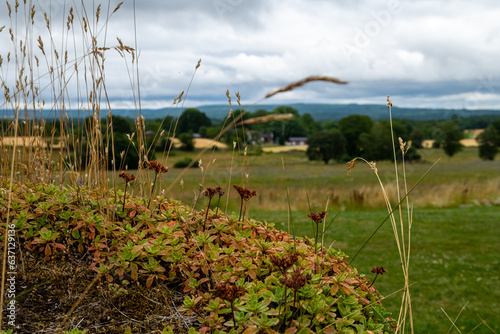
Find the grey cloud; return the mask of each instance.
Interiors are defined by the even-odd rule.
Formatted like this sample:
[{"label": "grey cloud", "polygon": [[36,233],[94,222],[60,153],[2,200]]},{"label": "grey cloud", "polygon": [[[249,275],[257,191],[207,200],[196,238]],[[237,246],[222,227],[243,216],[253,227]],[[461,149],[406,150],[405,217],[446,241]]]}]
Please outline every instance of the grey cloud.
[{"label": "grey cloud", "polygon": [[[500,87],[493,85],[491,89],[480,89],[481,94],[476,94],[482,78],[491,78],[495,82],[500,80],[500,68],[496,66],[500,47],[500,24],[497,18],[500,12],[496,1],[483,1],[476,3],[464,1],[421,1],[415,2],[392,0],[335,1],[319,0],[280,1],[272,0],[193,0],[183,1],[137,0],[135,10],[137,27],[134,31],[134,13],[133,2],[128,0],[111,19],[106,29],[108,46],[116,45],[116,35],[126,44],[135,47],[135,34],[137,41],[143,101],[171,101],[188,85],[198,59],[202,58],[202,64],[195,77],[190,95],[190,101],[214,101],[226,103],[225,90],[239,91],[244,99],[253,102],[272,90],[311,74],[332,75],[351,82],[347,89],[314,84],[277,98],[305,102],[350,100],[373,101],[388,94],[403,97],[412,103],[419,103],[419,98],[429,104],[461,104],[470,95],[482,101],[497,101],[487,96],[500,96]],[[129,75],[123,61],[114,50],[106,53],[108,90],[115,100],[124,100],[130,97]],[[40,4],[46,8],[51,3],[53,30],[56,45],[61,45],[61,29],[71,2],[60,0],[40,0]],[[5,30],[0,36],[0,53],[4,56],[12,47]],[[34,34],[47,38],[42,16]],[[0,27],[8,22],[5,11],[0,10]],[[101,18],[105,16],[107,3],[103,3]],[[113,10],[119,1],[113,0],[109,8]],[[86,7],[90,15],[96,8]],[[77,44],[81,45],[81,36],[77,36]]]}]

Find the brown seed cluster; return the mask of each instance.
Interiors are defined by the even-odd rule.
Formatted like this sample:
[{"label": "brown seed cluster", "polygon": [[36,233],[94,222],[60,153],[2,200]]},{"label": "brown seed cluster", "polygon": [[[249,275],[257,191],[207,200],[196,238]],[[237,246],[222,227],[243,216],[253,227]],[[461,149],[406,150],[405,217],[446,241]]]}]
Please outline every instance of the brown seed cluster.
[{"label": "brown seed cluster", "polygon": [[238,193],[242,200],[248,201],[251,198],[257,195],[257,193],[255,190],[251,190],[247,188],[239,186],[240,185],[233,185],[233,187]]},{"label": "brown seed cluster", "polygon": [[225,192],[224,191],[222,187],[218,186],[216,187],[216,191],[219,197],[223,196]]},{"label": "brown seed cluster", "polygon": [[312,219],[316,224],[319,224],[325,217],[327,213],[326,211],[323,211],[319,213],[311,212],[307,215],[307,217]]},{"label": "brown seed cluster", "polygon": [[122,171],[122,172],[119,173],[119,177],[124,179],[126,183],[130,182],[135,180],[135,176]]},{"label": "brown seed cluster", "polygon": [[215,288],[219,291],[221,299],[228,301],[232,303],[233,302],[238,298],[244,295],[245,293],[244,288],[240,286],[237,286],[228,282],[222,281],[215,285]]},{"label": "brown seed cluster", "polygon": [[149,161],[145,163],[145,167],[148,168],[150,168],[154,170],[156,174],[166,173],[168,172],[168,168],[164,166],[160,163],[156,161]]},{"label": "brown seed cluster", "polygon": [[293,271],[289,278],[284,278],[280,279],[280,282],[289,288],[294,289],[292,290],[297,291],[301,288],[304,287],[306,282],[312,278],[312,274],[304,274],[303,268],[299,267],[298,267],[293,270]]},{"label": "brown seed cluster", "polygon": [[210,187],[206,188],[203,192],[203,193],[205,197],[209,197],[210,199],[214,197],[215,196],[217,192],[216,188],[213,188]]},{"label": "brown seed cluster", "polygon": [[379,275],[381,275],[388,271],[387,270],[386,268],[381,266],[379,268],[378,266],[373,268],[372,267],[371,273],[375,273],[377,275],[381,274]]},{"label": "brown seed cluster", "polygon": [[220,197],[225,193],[221,186],[217,186],[216,188],[212,188],[210,187],[206,188],[203,192],[204,196],[209,197],[210,199],[217,195]]},{"label": "brown seed cluster", "polygon": [[286,276],[286,273],[288,269],[294,265],[294,264],[298,259],[298,254],[296,253],[292,253],[282,256],[284,257],[280,257],[276,255],[272,255],[270,256],[270,260],[274,267],[278,268],[283,275]]}]

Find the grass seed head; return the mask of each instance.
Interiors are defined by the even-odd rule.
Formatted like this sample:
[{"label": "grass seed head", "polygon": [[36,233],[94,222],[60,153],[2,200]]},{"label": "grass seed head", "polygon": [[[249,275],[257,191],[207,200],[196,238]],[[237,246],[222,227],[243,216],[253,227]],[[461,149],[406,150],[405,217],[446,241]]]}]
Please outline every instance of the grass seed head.
[{"label": "grass seed head", "polygon": [[352,159],[351,161],[347,162],[347,175],[350,175],[352,169],[355,167],[356,163],[356,158]]}]

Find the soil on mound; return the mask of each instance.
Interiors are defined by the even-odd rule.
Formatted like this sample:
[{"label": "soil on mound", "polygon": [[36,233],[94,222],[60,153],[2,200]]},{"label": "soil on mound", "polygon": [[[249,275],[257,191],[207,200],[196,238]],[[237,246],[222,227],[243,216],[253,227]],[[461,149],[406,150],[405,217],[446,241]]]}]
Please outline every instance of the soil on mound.
[{"label": "soil on mound", "polygon": [[[76,260],[72,262],[62,258],[47,261],[42,257],[28,254],[24,256],[24,268],[30,269],[18,271],[16,284],[19,292],[16,302],[16,322],[15,333],[62,333],[62,327],[65,323],[64,330],[70,331],[76,328],[87,329],[89,333],[115,333],[123,334],[128,327],[135,333],[157,333],[166,326],[170,326],[174,333],[187,333],[190,327],[199,327],[194,316],[188,316],[178,311],[186,294],[181,292],[174,286],[164,283],[148,288],[136,283],[131,283],[126,286],[119,283],[109,284],[94,271],[89,270],[89,262]],[[4,329],[10,329],[8,319],[4,316]]]}]

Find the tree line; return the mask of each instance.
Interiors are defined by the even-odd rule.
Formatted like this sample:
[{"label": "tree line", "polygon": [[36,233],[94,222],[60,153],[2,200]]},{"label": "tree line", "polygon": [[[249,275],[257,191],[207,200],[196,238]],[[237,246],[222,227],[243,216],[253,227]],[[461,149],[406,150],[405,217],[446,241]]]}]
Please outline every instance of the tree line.
[{"label": "tree line", "polygon": [[[224,120],[212,120],[204,112],[194,108],[189,108],[183,111],[178,118],[167,115],[164,119],[144,120],[143,139],[148,152],[152,155],[156,152],[163,152],[173,148],[170,138],[174,136],[181,141],[180,150],[190,151],[194,150],[193,138],[197,136],[208,138],[216,138],[224,128],[234,120],[245,121],[260,117],[286,114],[291,116],[286,119],[274,119],[270,117],[264,122],[234,126],[219,138],[231,148],[233,141],[243,141],[250,146],[258,146],[268,141],[283,145],[292,137],[307,137],[308,148],[306,154],[310,160],[320,160],[326,163],[331,161],[344,162],[358,156],[377,161],[393,158],[391,127],[388,120],[376,121],[365,115],[350,115],[337,121],[317,122],[309,112],[302,115],[295,109],[287,106],[282,106],[270,111],[261,109],[240,115],[241,111],[237,110]],[[454,115],[447,121],[420,121],[401,119],[394,119],[392,126],[396,148],[399,147],[398,138],[411,142],[412,146],[405,156],[409,160],[420,160],[417,149],[422,148],[422,144],[425,139],[434,139],[434,147],[441,147],[448,156],[452,156],[462,149],[460,142],[463,137],[463,130],[473,128],[486,128],[477,138],[479,145],[479,156],[486,160],[493,160],[498,152],[500,145],[500,119],[489,116],[482,116],[462,118]],[[128,152],[121,162],[132,169],[137,167],[137,152],[131,146],[138,145],[137,138],[127,137],[136,131],[135,120],[119,116],[113,114],[112,121],[114,152]],[[75,142],[80,146],[80,152],[87,151],[85,147],[92,118],[89,117],[82,122],[76,123],[66,119],[67,124],[62,127],[59,120],[46,123],[44,133],[57,139],[62,129],[79,141],[69,140],[70,145]],[[9,125],[8,120],[0,120],[1,129],[6,129]],[[101,132],[106,134],[108,122],[102,121]],[[85,161],[84,153],[79,160]]]}]

